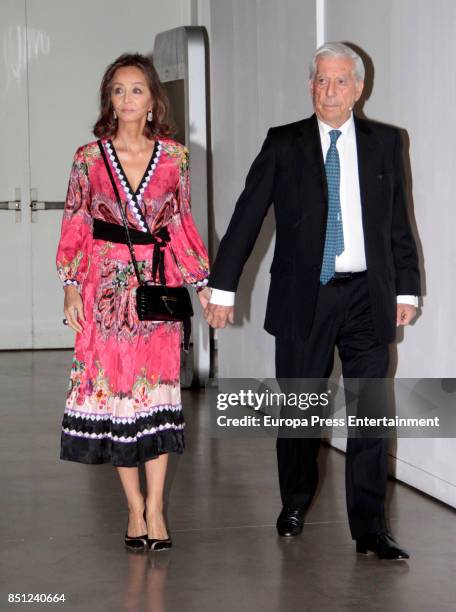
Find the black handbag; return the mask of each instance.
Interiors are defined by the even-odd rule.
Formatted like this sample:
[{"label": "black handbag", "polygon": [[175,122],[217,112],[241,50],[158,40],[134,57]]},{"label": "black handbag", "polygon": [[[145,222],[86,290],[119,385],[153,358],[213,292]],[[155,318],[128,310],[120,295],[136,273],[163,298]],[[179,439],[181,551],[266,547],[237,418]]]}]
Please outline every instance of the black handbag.
[{"label": "black handbag", "polygon": [[[152,280],[147,283],[142,280],[135,254],[125,213],[102,143],[98,140],[98,144],[116,197],[124,228],[126,240],[130,253],[138,285],[136,292],[136,303],[138,318],[143,321],[182,321],[184,326],[184,351],[188,351],[191,328],[190,317],[194,315],[191,299],[186,287],[166,287],[164,264],[164,252],[170,238],[167,228],[163,227],[152,234],[147,226],[150,239],[150,243],[154,244],[152,263]],[[157,271],[160,283],[156,283]]]}]

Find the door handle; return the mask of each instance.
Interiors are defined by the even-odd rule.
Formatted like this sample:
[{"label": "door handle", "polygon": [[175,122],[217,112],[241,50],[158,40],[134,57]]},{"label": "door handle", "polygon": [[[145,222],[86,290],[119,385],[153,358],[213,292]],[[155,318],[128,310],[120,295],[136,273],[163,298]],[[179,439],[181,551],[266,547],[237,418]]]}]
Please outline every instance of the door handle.
[{"label": "door handle", "polygon": [[63,210],[65,206],[65,202],[61,201],[42,201],[32,200],[30,204],[30,207],[33,213],[41,210]]},{"label": "door handle", "polygon": [[15,223],[20,223],[21,221],[22,202],[21,199],[21,188],[14,188],[14,200],[0,201],[0,210],[11,211],[15,211]]},{"label": "door handle", "polygon": [[38,200],[38,191],[36,188],[32,188],[30,194],[30,200],[31,222],[36,224],[38,221],[38,217],[36,213],[40,211],[55,210],[63,210],[65,206],[65,201],[46,201]]},{"label": "door handle", "polygon": [[12,201],[0,201],[0,210],[9,210],[20,211],[21,209],[21,200],[14,200]]}]

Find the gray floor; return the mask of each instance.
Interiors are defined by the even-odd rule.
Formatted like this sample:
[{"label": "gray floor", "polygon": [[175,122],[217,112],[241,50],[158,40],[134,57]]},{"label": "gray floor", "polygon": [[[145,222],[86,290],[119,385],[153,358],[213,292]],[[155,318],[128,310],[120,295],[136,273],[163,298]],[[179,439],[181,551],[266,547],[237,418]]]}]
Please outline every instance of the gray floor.
[{"label": "gray floor", "polygon": [[[274,439],[250,439],[220,440],[210,436],[208,413],[210,409],[203,392],[183,392],[187,425],[185,454],[171,463],[168,518],[175,545],[172,551],[135,555],[124,549],[122,539],[126,522],[126,511],[116,472],[110,465],[88,466],[58,460],[60,425],[71,357],[67,351],[0,353],[1,419],[0,473],[1,485],[1,563],[0,610],[27,609],[53,610],[186,612],[207,611],[290,612],[299,611],[379,610],[391,612],[455,610],[456,595],[456,535],[454,511],[397,482],[389,483],[389,521],[397,540],[411,551],[410,562],[391,562],[355,555],[346,520],[343,476],[344,455],[324,446],[321,455],[323,483],[307,518],[303,536],[286,541],[277,537],[274,525],[280,504],[277,490]],[[7,593],[65,593],[65,604],[8,604]]]}]

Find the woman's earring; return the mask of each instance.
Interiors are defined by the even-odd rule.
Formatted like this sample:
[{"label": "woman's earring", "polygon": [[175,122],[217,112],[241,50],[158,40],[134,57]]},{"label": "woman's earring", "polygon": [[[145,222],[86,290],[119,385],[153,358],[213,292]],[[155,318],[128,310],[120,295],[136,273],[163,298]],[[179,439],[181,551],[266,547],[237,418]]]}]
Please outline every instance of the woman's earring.
[{"label": "woman's earring", "polygon": [[148,110],[147,116],[147,120],[148,122],[152,122],[153,118],[153,114],[151,110],[149,112]]},{"label": "woman's earring", "polygon": [[113,117],[115,121],[117,119],[117,115],[114,109],[113,112]]}]

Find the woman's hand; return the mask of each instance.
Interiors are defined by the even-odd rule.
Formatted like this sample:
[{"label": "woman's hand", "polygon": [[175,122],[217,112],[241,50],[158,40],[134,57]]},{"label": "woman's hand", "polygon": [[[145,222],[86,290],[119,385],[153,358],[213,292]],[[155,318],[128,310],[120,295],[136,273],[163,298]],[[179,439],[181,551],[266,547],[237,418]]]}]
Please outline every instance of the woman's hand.
[{"label": "woman's hand", "polygon": [[197,292],[197,294],[203,309],[203,311],[205,310],[209,301],[211,294],[211,289],[207,287],[205,287],[205,288]]},{"label": "woman's hand", "polygon": [[80,322],[84,323],[85,321],[82,299],[76,287],[69,285],[64,288],[65,295],[64,306],[64,312],[68,321],[68,325],[76,332],[82,332],[83,326]]}]

